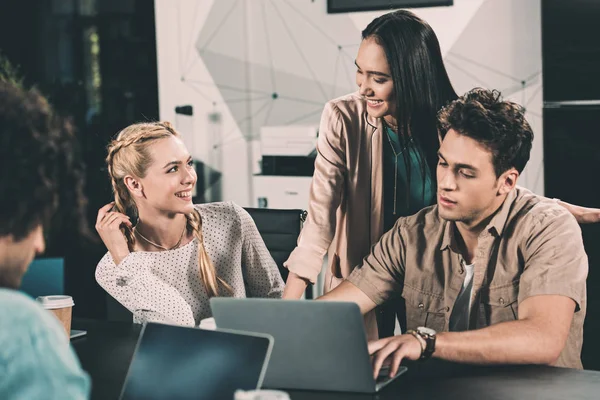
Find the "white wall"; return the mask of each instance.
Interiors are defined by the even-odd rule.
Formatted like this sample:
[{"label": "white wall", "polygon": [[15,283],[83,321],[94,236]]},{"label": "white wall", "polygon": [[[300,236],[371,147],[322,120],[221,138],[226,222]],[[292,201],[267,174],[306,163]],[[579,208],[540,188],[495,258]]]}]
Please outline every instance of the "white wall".
[{"label": "white wall", "polygon": [[[251,205],[247,139],[256,138],[261,125],[318,124],[321,108],[327,99],[354,90],[354,58],[360,39],[360,32],[379,12],[327,15],[326,0],[305,1],[299,0],[155,0],[156,14],[160,114],[161,119],[174,121],[182,131],[193,155],[223,172],[222,197],[242,205]],[[457,91],[461,93],[475,86],[500,89],[506,97],[525,105],[535,134],[533,155],[519,183],[543,194],[541,63],[540,0],[455,0],[453,7],[420,8],[412,10],[428,22],[438,35],[450,77]],[[184,117],[175,117],[174,107],[183,104],[194,105],[194,117],[187,122]]]}]

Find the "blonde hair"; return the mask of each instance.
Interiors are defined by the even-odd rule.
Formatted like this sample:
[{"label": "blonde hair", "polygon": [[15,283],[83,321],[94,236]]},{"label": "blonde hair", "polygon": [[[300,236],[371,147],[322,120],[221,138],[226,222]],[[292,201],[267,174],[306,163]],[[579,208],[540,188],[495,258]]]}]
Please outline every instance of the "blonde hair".
[{"label": "blonde hair", "polygon": [[[120,131],[116,138],[109,144],[106,162],[111,181],[115,204],[114,210],[136,219],[139,217],[137,207],[124,181],[125,176],[132,175],[141,178],[145,177],[148,168],[153,161],[149,151],[150,146],[157,140],[173,136],[180,137],[169,122],[135,123]],[[195,208],[190,214],[186,214],[188,232],[192,232],[198,240],[198,257],[199,273],[209,297],[219,296],[219,285],[223,286],[228,292],[232,292],[231,287],[217,275],[216,270],[208,255],[204,243],[202,229],[202,218]],[[134,251],[135,239],[133,229],[123,224],[121,229],[126,238],[130,251]]]}]

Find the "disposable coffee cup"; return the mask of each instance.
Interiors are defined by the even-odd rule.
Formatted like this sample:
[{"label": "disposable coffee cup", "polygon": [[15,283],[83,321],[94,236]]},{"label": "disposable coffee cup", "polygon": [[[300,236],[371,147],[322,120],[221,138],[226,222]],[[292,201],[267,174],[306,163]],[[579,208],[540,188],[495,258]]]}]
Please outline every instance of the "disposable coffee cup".
[{"label": "disposable coffee cup", "polygon": [[72,297],[64,295],[51,295],[49,296],[41,296],[36,299],[45,309],[51,311],[63,326],[68,338],[70,336],[72,313],[72,308],[74,304]]}]

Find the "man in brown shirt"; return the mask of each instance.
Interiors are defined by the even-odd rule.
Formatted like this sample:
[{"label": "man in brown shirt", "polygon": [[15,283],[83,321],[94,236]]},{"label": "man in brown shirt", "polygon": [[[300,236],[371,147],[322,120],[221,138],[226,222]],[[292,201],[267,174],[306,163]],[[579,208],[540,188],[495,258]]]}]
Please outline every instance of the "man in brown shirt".
[{"label": "man in brown shirt", "polygon": [[437,204],[409,217],[399,219],[393,228],[383,236],[363,262],[339,287],[321,299],[356,302],[364,314],[399,294],[406,300],[408,330],[406,334],[383,339],[368,344],[373,357],[375,377],[384,363],[390,364],[390,374],[394,375],[403,358],[414,360],[431,356],[458,362],[489,364],[545,364],[582,369],[580,358],[586,303],[586,281],[588,264],[579,227],[572,215],[554,201],[543,198],[515,185],[529,158],[533,134],[520,106],[500,99],[499,93],[476,88],[452,103],[439,113],[441,144],[437,169]]}]

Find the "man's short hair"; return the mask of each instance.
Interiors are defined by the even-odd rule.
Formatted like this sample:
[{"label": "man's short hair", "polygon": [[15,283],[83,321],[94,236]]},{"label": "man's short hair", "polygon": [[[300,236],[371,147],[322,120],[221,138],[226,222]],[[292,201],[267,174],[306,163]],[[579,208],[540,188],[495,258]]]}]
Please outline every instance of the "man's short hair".
[{"label": "man's short hair", "polygon": [[497,176],[514,167],[520,174],[529,160],[533,137],[533,132],[524,115],[525,109],[516,103],[502,100],[500,92],[496,90],[492,91],[480,88],[475,88],[457,99],[439,111],[438,116],[438,126],[442,138],[451,129],[475,140],[491,151],[493,165]]},{"label": "man's short hair", "polygon": [[60,218],[84,223],[80,218],[85,209],[85,197],[82,192],[83,184],[83,167],[78,161],[72,128],[68,121],[55,115],[51,107],[43,96],[34,89],[25,90],[12,83],[0,81],[0,236],[13,235],[16,241],[24,238],[39,224],[46,228],[60,201],[62,209],[69,211]]}]

